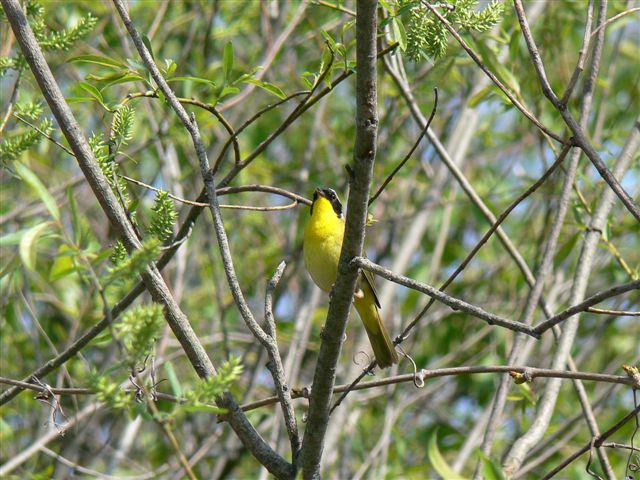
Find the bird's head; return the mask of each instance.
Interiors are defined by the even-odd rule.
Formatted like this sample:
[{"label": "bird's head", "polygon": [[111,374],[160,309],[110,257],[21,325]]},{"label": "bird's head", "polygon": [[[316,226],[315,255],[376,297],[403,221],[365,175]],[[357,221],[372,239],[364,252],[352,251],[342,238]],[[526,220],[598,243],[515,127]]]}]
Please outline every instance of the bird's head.
[{"label": "bird's head", "polygon": [[315,208],[317,214],[324,214],[333,211],[338,218],[342,218],[343,212],[343,207],[335,191],[329,188],[317,188],[314,193],[310,213],[313,216]]}]

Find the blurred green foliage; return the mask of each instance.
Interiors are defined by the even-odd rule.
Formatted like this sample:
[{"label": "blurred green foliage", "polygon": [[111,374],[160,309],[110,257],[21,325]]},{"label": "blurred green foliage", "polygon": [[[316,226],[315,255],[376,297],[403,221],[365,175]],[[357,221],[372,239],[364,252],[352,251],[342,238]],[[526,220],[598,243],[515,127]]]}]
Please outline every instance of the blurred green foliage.
[{"label": "blurred green foliage", "polygon": [[[156,262],[193,207],[167,196],[196,200],[203,186],[192,141],[146,72],[109,3],[76,1],[28,5],[29,16],[56,78],[116,195],[138,228],[144,248],[129,257],[103,213],[72,156],[44,136],[67,145],[19,51],[4,15],[0,15],[2,45],[13,45],[0,58],[2,114],[0,213],[0,367],[2,376],[19,380],[67,347],[119,301],[150,262]],[[347,176],[344,167],[353,158],[355,91],[354,75],[336,85],[338,78],[355,67],[354,2],[311,2],[287,37],[283,33],[302,7],[298,2],[139,2],[130,2],[131,17],[152,48],[154,58],[189,112],[194,112],[212,163],[217,159],[230,135],[213,108],[236,130],[263,109],[299,91],[333,89],[294,121],[249,163],[236,165],[233,147],[223,156],[215,180],[234,186],[261,184],[276,186],[310,198],[316,186],[332,186],[346,202]],[[127,362],[139,366],[151,351],[156,357],[158,390],[189,399],[185,408],[160,400],[188,458],[215,437],[194,468],[201,477],[256,478],[260,468],[205,405],[228,387],[242,403],[274,395],[263,349],[245,327],[227,286],[209,213],[204,211],[162,274],[225,381],[201,382],[157,310],[143,314],[134,306],[62,368],[42,379],[54,386],[93,387],[97,396],[60,397],[68,418],[91,401],[105,401],[112,410],[94,414],[87,426],[48,446],[88,468],[115,475],[160,472],[175,452],[153,421],[143,421],[128,454],[137,464],[121,462],[115,453],[132,417],[146,409],[134,405]],[[459,166],[487,205],[497,214],[541,175],[558,151],[492,86],[475,89],[484,75],[419,2],[386,0],[380,9],[382,45],[398,41],[398,48],[387,56],[400,59],[417,105],[428,115],[437,86],[440,100],[432,128],[451,152],[463,140],[471,145]],[[428,380],[422,391],[407,384],[352,393],[332,418],[334,444],[325,449],[326,477],[352,476],[365,464],[368,478],[426,478],[450,469],[474,425],[490,405],[499,377],[485,374]],[[408,254],[406,275],[438,286],[453,271],[490,226],[450,175],[438,181],[440,158],[425,140],[370,210],[377,221],[367,231],[367,255],[385,266]],[[309,208],[301,204],[292,209],[267,211],[222,209],[238,279],[257,318],[262,318],[266,282],[283,258],[288,265],[274,297],[279,346],[285,356],[300,346],[288,371],[293,389],[310,385],[328,301],[324,294],[311,311],[313,288],[301,262],[301,236]],[[568,135],[561,118],[544,100],[511,4],[464,1],[438,6],[498,78],[553,132]],[[637,16],[627,15],[609,24],[588,132],[607,165],[612,167],[636,119],[639,93]],[[505,364],[514,334],[435,304],[403,346],[420,368]],[[446,292],[506,317],[519,319],[530,288],[499,241],[493,237]],[[563,227],[545,295],[555,312],[565,308],[588,220],[605,186],[588,161],[582,158],[572,199],[573,209]],[[573,72],[583,36],[587,2],[548,2],[531,25],[553,88],[561,94]],[[631,318],[583,314],[573,353],[580,371],[616,373],[622,363],[637,363],[640,326]],[[372,191],[376,190],[414,143],[419,130],[400,91],[379,61],[379,144]],[[638,276],[640,253],[637,224],[619,203],[615,203],[587,289],[593,293]],[[563,175],[561,170],[511,214],[503,226],[531,269],[535,270],[557,206]],[[24,393],[0,408],[1,464],[40,437],[51,410]],[[480,458],[485,475],[499,477],[499,456],[528,425],[545,382],[535,381],[528,390],[513,386],[491,458]],[[303,93],[261,114],[237,136],[241,163],[280,127],[304,97]],[[378,280],[378,290],[391,291],[384,313],[392,334],[397,335],[427,304],[425,296]],[[603,431],[630,409],[631,392],[604,384],[584,383]],[[338,383],[349,383],[360,371],[361,352],[369,349],[356,318],[350,324],[338,372]],[[71,471],[48,455],[35,455],[17,470],[21,476],[63,478]],[[228,206],[282,207],[290,201],[274,194],[244,192],[219,197]],[[571,383],[564,383],[548,435],[552,435],[580,410]],[[592,438],[583,423],[566,445],[530,472],[536,479]],[[252,411],[249,417],[266,439],[281,410],[271,405]],[[530,365],[547,366],[555,346],[550,335],[534,345]],[[638,199],[640,165],[637,156],[621,184]],[[610,301],[603,307],[639,310],[638,291]],[[413,224],[425,210],[429,218],[410,252],[405,250]],[[612,450],[609,458],[618,473],[625,469],[627,454]],[[373,459],[386,419],[391,440]],[[581,104],[582,79],[568,106],[576,116]],[[584,475],[585,458],[566,469],[569,475]],[[609,2],[608,18],[625,10],[626,2]],[[469,478],[480,456],[471,456],[461,471]],[[615,437],[623,444],[632,436],[630,424]],[[307,404],[296,400],[300,428]],[[281,424],[279,451],[289,455]],[[296,346],[308,321],[308,342]],[[410,362],[402,361],[399,373],[412,373]],[[124,175],[157,189],[160,193],[124,179]]]}]

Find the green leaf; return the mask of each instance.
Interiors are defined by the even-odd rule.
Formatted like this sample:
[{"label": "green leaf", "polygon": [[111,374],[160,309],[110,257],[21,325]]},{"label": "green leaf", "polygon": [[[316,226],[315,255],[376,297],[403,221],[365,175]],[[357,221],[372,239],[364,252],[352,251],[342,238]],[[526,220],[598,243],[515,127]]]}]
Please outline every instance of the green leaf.
[{"label": "green leaf", "polygon": [[506,478],[499,463],[495,460],[489,457],[479,450],[477,452],[482,464],[482,474],[485,480],[505,480]]},{"label": "green leaf", "polygon": [[178,77],[173,77],[169,79],[167,79],[168,82],[179,81],[190,81],[192,82],[205,84],[209,85],[213,87],[216,87],[216,83],[212,80],[200,77],[190,76],[176,76]]},{"label": "green leaf", "polygon": [[97,82],[110,82],[121,78],[128,74],[131,70],[122,70],[114,72],[104,75],[97,75],[89,74],[85,76],[85,79]]},{"label": "green leaf", "polygon": [[226,96],[235,94],[239,92],[240,90],[239,88],[234,86],[226,85],[222,90],[219,95],[217,99],[218,100],[219,100]]},{"label": "green leaf", "polygon": [[50,226],[50,222],[46,222],[44,223],[38,224],[30,228],[23,236],[20,242],[19,249],[19,254],[24,265],[31,271],[35,271],[37,248],[37,244],[39,239]]},{"label": "green leaf", "polygon": [[481,41],[474,42],[477,47],[483,60],[492,72],[511,90],[519,96],[520,94],[520,86],[516,77],[505,67],[504,63],[500,62],[494,51]]},{"label": "green leaf", "polygon": [[55,281],[67,276],[77,270],[76,265],[72,257],[77,253],[73,250],[63,243],[59,248],[54,261],[49,272],[49,281]]},{"label": "green leaf", "polygon": [[148,85],[150,85],[146,78],[136,73],[131,73],[115,79],[107,83],[102,89],[103,90],[114,85],[120,84],[140,81]]},{"label": "green leaf", "polygon": [[177,65],[174,60],[169,59],[165,59],[165,64],[166,68],[165,75],[168,77],[170,77],[177,67]]},{"label": "green leaf", "polygon": [[473,108],[479,104],[483,100],[492,92],[494,86],[491,84],[486,86],[476,93],[468,102],[468,107]]},{"label": "green leaf", "polygon": [[255,85],[271,93],[281,99],[286,98],[286,94],[277,86],[271,83],[260,80],[254,78],[244,79],[244,83],[250,83]]},{"label": "green leaf", "polygon": [[116,69],[126,69],[127,67],[126,63],[117,60],[109,57],[98,55],[79,55],[66,60],[71,63],[77,62],[80,63],[90,63],[105,66]]},{"label": "green leaf", "polygon": [[74,191],[72,187],[68,187],[66,194],[71,216],[71,223],[73,235],[73,239],[76,244],[80,244],[80,242],[82,235],[82,221],[78,210],[78,206],[75,197]]},{"label": "green leaf", "polygon": [[532,390],[531,389],[530,385],[526,383],[522,383],[524,384],[519,384],[517,385],[520,392],[523,396],[526,401],[532,406],[536,406],[536,399]]},{"label": "green leaf", "polygon": [[155,61],[155,57],[154,54],[150,40],[146,34],[142,34],[142,40],[144,44],[147,48],[153,60],[154,59]]},{"label": "green leaf", "polygon": [[379,0],[380,5],[382,5],[385,10],[391,15],[393,15],[393,10],[386,0]]},{"label": "green leaf", "polygon": [[104,107],[108,109],[105,104],[104,99],[100,91],[95,87],[87,82],[80,81],[78,85],[83,90],[96,100]]},{"label": "green leaf", "polygon": [[[224,79],[223,83],[225,86],[228,82],[233,68],[234,58],[233,45],[230,41],[225,44],[223,54],[223,71]],[[222,97],[222,95],[219,96]]]},{"label": "green leaf", "polygon": [[398,41],[400,49],[404,52],[407,48],[407,34],[404,25],[399,17],[393,17],[391,24],[393,35],[395,40]]},{"label": "green leaf", "polygon": [[25,183],[27,183],[31,189],[35,192],[44,204],[54,219],[58,221],[60,220],[60,212],[56,203],[56,202],[45,186],[31,170],[23,164],[19,162],[15,162],[13,165],[16,171]]},{"label": "green leaf", "polygon": [[448,480],[465,480],[465,478],[455,472],[448,464],[440,452],[437,443],[437,428],[429,438],[427,452],[429,460],[432,466],[441,477]]},{"label": "green leaf", "polygon": [[171,362],[167,361],[164,366],[171,388],[173,393],[176,397],[181,398],[183,394],[180,382]]},{"label": "green leaf", "polygon": [[323,30],[322,29],[321,33],[323,37],[327,41],[331,48],[335,51],[336,44],[334,39],[332,37],[327,31]]},{"label": "green leaf", "polygon": [[15,232],[9,233],[0,237],[0,247],[6,247],[19,244],[21,240],[24,235],[29,229],[23,229]]},{"label": "green leaf", "polygon": [[77,96],[73,97],[69,97],[64,99],[70,104],[80,103],[87,102],[92,102],[96,100],[92,97],[82,97]]}]

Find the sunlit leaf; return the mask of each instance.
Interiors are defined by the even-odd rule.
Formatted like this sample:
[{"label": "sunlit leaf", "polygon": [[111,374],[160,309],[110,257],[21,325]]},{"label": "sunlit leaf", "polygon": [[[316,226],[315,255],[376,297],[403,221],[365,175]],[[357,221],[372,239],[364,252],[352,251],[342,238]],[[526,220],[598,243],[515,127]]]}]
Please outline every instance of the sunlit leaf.
[{"label": "sunlit leaf", "polygon": [[19,162],[15,162],[13,165],[15,170],[20,176],[24,182],[28,184],[31,189],[35,192],[44,204],[51,215],[56,220],[60,221],[60,212],[56,202],[45,186],[36,175],[36,174],[23,164]]},{"label": "sunlit leaf", "polygon": [[41,237],[50,227],[50,222],[44,222],[36,225],[30,228],[21,238],[19,246],[19,251],[22,262],[30,271],[35,271],[38,241]]},{"label": "sunlit leaf", "polygon": [[440,476],[448,480],[465,480],[465,477],[458,474],[450,467],[440,452],[437,440],[437,428],[431,435],[428,442],[427,453],[431,465]]},{"label": "sunlit leaf", "polygon": [[234,55],[233,46],[232,42],[227,42],[224,47],[223,58],[223,72],[224,78],[223,82],[225,86],[229,82],[230,76],[232,72],[234,61]]}]

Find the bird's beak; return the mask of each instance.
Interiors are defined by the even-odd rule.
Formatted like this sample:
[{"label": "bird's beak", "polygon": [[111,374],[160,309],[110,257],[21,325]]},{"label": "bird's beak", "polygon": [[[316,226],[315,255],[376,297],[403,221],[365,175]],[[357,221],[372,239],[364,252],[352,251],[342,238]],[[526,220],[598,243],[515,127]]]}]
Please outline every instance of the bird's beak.
[{"label": "bird's beak", "polygon": [[314,197],[325,197],[325,195],[322,189],[317,187],[314,193]]}]

